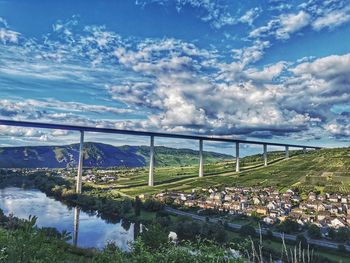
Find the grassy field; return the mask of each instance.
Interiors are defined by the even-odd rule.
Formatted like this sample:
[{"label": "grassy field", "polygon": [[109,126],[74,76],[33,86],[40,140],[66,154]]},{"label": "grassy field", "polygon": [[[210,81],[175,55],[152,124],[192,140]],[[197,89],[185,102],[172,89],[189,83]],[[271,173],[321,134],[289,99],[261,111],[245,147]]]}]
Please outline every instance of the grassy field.
[{"label": "grassy field", "polygon": [[[257,186],[264,187],[271,186],[282,191],[291,187],[305,190],[317,188],[316,190],[333,192],[350,193],[350,148],[339,148],[335,149],[326,149],[310,151],[305,154],[298,152],[292,152],[290,159],[284,159],[284,152],[273,152],[268,155],[268,166],[264,168],[261,154],[247,157],[241,159],[241,172],[235,173],[235,161],[230,161],[215,163],[207,163],[204,169],[206,175],[202,178],[198,178],[198,166],[168,167],[157,167],[155,170],[155,187],[147,187],[148,173],[147,168],[141,169],[133,173],[128,173],[124,176],[122,176],[112,185],[107,185],[114,188],[113,191],[132,196],[148,193],[152,194],[166,190],[190,191],[199,188],[206,188],[210,186]],[[108,187],[106,185],[100,185],[100,187]]]}]

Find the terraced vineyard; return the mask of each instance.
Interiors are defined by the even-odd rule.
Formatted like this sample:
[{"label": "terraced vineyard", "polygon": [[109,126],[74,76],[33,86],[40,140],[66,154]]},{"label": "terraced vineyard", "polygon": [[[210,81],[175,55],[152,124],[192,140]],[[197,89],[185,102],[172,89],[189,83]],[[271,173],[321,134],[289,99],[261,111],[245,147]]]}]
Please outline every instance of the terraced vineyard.
[{"label": "terraced vineyard", "polygon": [[350,193],[350,148],[339,148],[335,149],[324,149],[316,151],[310,151],[305,154],[295,151],[291,153],[291,159],[285,160],[283,152],[274,152],[269,154],[269,166],[263,167],[261,155],[250,156],[242,159],[242,165],[240,174],[234,171],[235,164],[234,161],[229,162],[211,163],[205,165],[205,178],[198,178],[198,166],[173,167],[164,167],[156,168],[155,173],[155,187],[147,187],[147,169],[140,169],[136,172],[120,178],[114,186],[115,191],[132,196],[147,193],[154,193],[166,190],[172,190],[191,191],[192,189],[213,186],[272,186],[278,189],[283,190],[291,187],[306,191],[313,190],[335,192]]}]

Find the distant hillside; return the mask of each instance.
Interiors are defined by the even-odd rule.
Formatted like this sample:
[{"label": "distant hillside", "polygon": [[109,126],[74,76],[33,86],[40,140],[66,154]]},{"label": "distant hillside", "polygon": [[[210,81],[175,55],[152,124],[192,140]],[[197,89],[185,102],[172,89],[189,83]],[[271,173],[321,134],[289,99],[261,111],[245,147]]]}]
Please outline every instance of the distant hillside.
[{"label": "distant hillside", "polygon": [[[6,147],[0,148],[0,168],[41,168],[45,167],[52,168],[57,168],[76,167],[78,162],[78,155],[79,145],[76,144],[61,146],[41,146],[19,147]],[[84,143],[84,167],[111,167],[115,166],[140,167],[147,165],[149,157],[149,146],[122,146],[118,147],[106,144],[90,142]],[[160,166],[183,165],[190,165],[198,163],[198,151],[187,149],[178,149],[159,146],[155,147],[156,157],[156,165]],[[232,156],[213,152],[203,152],[207,162],[215,162],[225,160],[232,159]]]}]

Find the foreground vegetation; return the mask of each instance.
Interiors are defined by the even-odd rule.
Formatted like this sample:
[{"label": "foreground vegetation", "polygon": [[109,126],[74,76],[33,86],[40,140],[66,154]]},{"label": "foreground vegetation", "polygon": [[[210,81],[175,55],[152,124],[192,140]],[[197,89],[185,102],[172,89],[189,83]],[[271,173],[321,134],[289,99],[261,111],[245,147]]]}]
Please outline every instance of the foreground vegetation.
[{"label": "foreground vegetation", "polygon": [[17,263],[27,263],[31,262],[40,263],[54,262],[67,263],[76,263],[80,262],[93,263],[118,262],[122,263],[155,262],[225,262],[243,262],[240,258],[236,259],[229,257],[227,251],[211,242],[184,243],[180,246],[175,246],[165,242],[162,246],[152,247],[152,242],[147,240],[147,237],[140,237],[132,246],[132,252],[128,254],[121,251],[112,243],[109,244],[101,251],[82,249],[70,245],[65,242],[68,238],[67,233],[58,233],[55,229],[35,227],[36,218],[32,217],[27,220],[20,220],[12,216],[7,217],[0,213],[0,262]]}]

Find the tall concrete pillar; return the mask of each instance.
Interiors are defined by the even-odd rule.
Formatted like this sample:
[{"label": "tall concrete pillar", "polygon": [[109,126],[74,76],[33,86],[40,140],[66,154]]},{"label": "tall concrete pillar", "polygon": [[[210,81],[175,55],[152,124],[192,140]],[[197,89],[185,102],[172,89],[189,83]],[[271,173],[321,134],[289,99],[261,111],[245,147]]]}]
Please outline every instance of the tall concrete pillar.
[{"label": "tall concrete pillar", "polygon": [[204,167],[203,152],[203,140],[199,140],[199,177],[203,177],[204,173]]},{"label": "tall concrete pillar", "polygon": [[264,166],[267,166],[267,144],[264,144],[263,147],[263,151],[264,151],[263,155],[264,161]]},{"label": "tall concrete pillar", "polygon": [[239,142],[236,142],[236,147],[235,145],[236,151],[236,172],[239,172],[240,170],[240,162],[239,164],[240,160],[240,158],[239,154],[240,156],[239,146]]},{"label": "tall concrete pillar", "polygon": [[84,131],[80,131],[80,139],[79,156],[78,171],[76,183],[76,193],[80,194],[82,190],[82,182],[83,164],[83,158],[84,140]]},{"label": "tall concrete pillar", "polygon": [[151,136],[150,139],[150,152],[149,169],[149,176],[148,185],[150,186],[154,186],[154,136]]},{"label": "tall concrete pillar", "polygon": [[289,146],[285,146],[285,158],[288,159],[289,159]]},{"label": "tall concrete pillar", "polygon": [[78,238],[79,224],[79,217],[80,211],[78,207],[75,207],[74,210],[74,221],[73,238],[73,245],[77,246],[78,242]]}]

